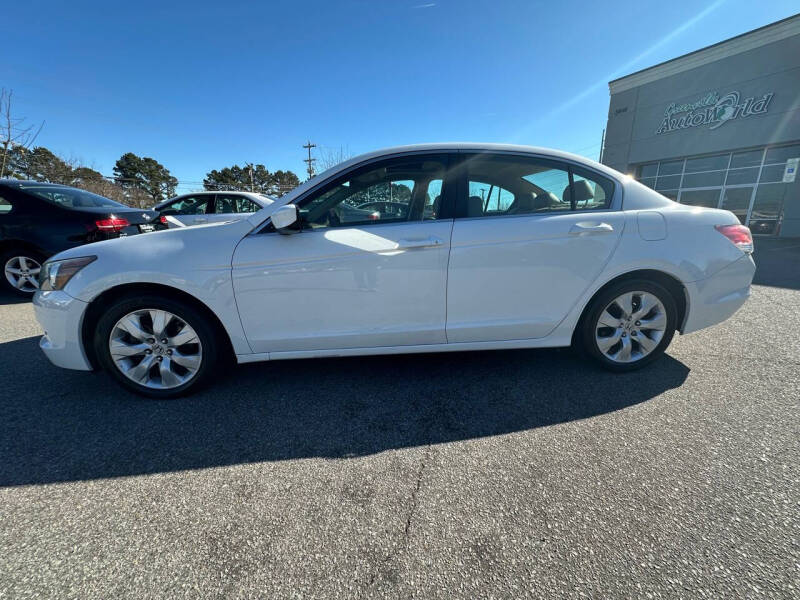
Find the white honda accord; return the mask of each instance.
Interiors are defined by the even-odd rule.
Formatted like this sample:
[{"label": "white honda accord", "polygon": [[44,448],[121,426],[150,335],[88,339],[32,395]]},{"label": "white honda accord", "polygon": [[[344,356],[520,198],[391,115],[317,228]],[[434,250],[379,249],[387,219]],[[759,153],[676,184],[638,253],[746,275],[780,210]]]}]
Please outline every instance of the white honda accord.
[{"label": "white honda accord", "polygon": [[245,362],[332,356],[574,346],[607,368],[621,372],[645,366],[661,355],[677,330],[685,334],[725,321],[747,300],[754,271],[751,234],[731,212],[680,205],[608,167],[574,155],[539,148],[482,144],[437,144],[394,148],[356,157],[316,177],[242,221],[163,231],[79,247],[60,253],[44,264],[34,301],[37,318],[46,331],[39,345],[56,366],[78,370],[107,369],[123,386],[150,397],[165,398],[186,394],[212,379],[224,358]]}]

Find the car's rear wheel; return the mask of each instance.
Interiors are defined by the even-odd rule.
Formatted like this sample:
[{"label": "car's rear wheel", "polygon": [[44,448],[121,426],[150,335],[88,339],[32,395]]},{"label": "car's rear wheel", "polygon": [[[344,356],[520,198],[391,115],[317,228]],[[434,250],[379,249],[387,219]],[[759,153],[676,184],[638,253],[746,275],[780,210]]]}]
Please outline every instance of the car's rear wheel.
[{"label": "car's rear wheel", "polygon": [[95,352],[102,365],[126,388],[148,397],[165,399],[181,396],[197,389],[207,381],[218,360],[216,333],[213,328],[199,311],[187,303],[159,296],[140,296],[120,299],[109,308],[99,320],[94,337]]},{"label": "car's rear wheel", "polygon": [[677,313],[676,303],[669,291],[657,283],[646,280],[628,280],[612,286],[594,297],[582,323],[581,336],[584,350],[604,367],[614,371],[629,371],[643,367],[658,358],[670,343],[676,327]]},{"label": "car's rear wheel", "polygon": [[31,251],[19,249],[0,253],[0,263],[3,267],[3,275],[2,282],[6,290],[17,295],[31,297],[39,288],[38,277],[41,269],[42,257]]}]

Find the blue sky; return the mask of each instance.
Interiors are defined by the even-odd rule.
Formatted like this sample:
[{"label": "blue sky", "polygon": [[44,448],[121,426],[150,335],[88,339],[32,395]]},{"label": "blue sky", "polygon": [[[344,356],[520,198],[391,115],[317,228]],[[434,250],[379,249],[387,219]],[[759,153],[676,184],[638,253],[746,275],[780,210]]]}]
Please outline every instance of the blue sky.
[{"label": "blue sky", "polygon": [[6,5],[0,61],[0,86],[15,90],[15,112],[32,122],[47,121],[37,142],[65,156],[77,157],[109,176],[118,156],[129,151],[158,159],[181,181],[181,192],[198,188],[207,170],[250,161],[264,163],[270,170],[292,169],[303,178],[303,144],[308,138],[323,147],[359,153],[390,145],[440,141],[510,142],[555,147],[597,158],[607,113],[609,80],[783,18],[797,12],[797,0],[753,0],[574,2],[475,0],[319,0],[259,2],[143,1],[132,3],[41,2],[33,0]]}]

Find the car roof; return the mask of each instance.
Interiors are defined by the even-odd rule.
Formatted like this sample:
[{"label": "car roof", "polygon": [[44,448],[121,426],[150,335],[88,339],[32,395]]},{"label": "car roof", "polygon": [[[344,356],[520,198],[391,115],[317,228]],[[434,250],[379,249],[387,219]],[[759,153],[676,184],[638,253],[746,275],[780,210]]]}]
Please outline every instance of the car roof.
[{"label": "car roof", "polygon": [[352,158],[334,167],[337,171],[348,163],[356,163],[383,156],[414,152],[431,152],[435,151],[448,152],[516,152],[549,156],[586,164],[590,166],[603,166],[583,156],[551,148],[513,144],[469,142],[448,142],[446,143],[431,143],[396,146],[370,152]]},{"label": "car roof", "polygon": [[16,179],[4,178],[0,180],[0,184],[4,185],[8,185],[18,187],[25,185],[32,185],[48,187],[74,187],[67,184],[62,184],[46,182],[40,182],[33,180],[22,180]]}]

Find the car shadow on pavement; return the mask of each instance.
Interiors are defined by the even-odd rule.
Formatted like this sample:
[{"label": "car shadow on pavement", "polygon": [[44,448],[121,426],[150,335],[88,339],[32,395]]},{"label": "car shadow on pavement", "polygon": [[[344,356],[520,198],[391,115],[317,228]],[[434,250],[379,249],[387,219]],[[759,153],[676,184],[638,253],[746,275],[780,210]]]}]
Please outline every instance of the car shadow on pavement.
[{"label": "car shadow on pavement", "polygon": [[19,296],[15,294],[7,292],[4,290],[0,290],[0,306],[4,305],[19,304],[30,303],[32,298],[33,297],[27,297]]},{"label": "car shadow on pavement", "polygon": [[753,280],[753,284],[800,290],[800,238],[781,238],[756,236],[754,240],[755,250],[753,256],[756,266],[756,272]]},{"label": "car shadow on pavement", "polygon": [[149,401],[122,390],[107,374],[67,371],[50,366],[32,337],[0,344],[4,398],[0,413],[0,486],[51,483],[174,471],[245,463],[314,457],[341,458],[368,455],[386,450],[494,436],[593,417],[641,403],[683,383],[690,369],[667,355],[649,369],[617,376],[575,359],[569,350],[525,350],[284,361],[237,366],[213,385],[191,397],[172,401]]}]

